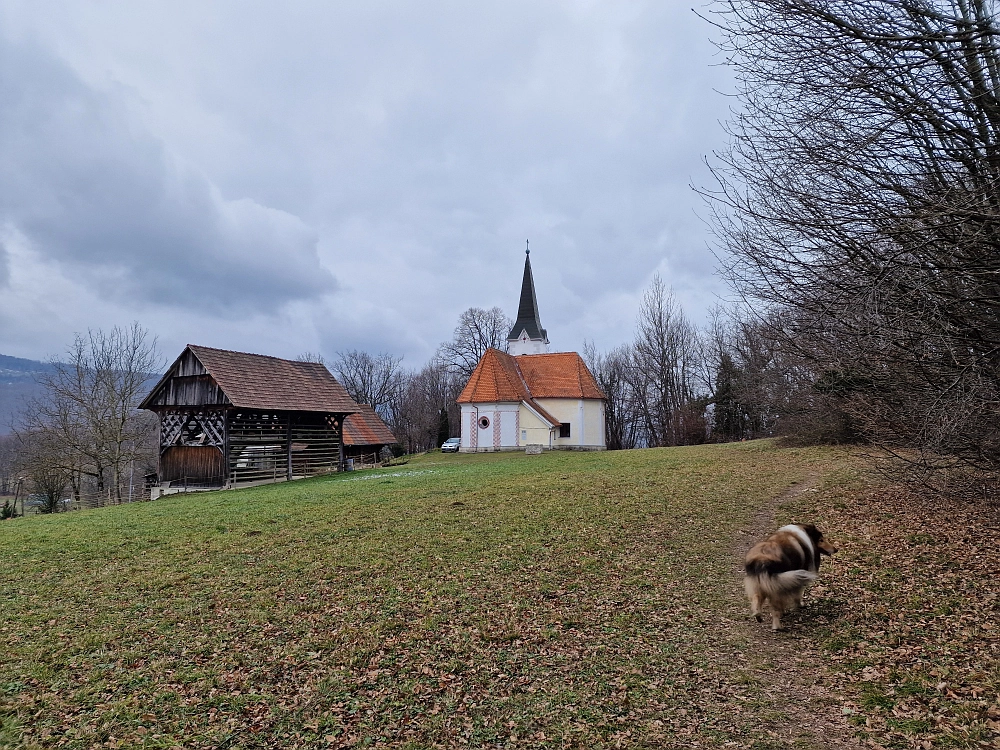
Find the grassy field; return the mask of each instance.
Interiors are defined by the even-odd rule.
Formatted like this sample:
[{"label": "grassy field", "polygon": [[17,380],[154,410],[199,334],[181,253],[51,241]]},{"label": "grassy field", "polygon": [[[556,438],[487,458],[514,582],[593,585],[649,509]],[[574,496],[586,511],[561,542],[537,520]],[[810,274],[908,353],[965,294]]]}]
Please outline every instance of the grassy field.
[{"label": "grassy field", "polygon": [[[798,698],[770,689],[793,647],[797,673],[832,686],[810,704],[876,744],[898,704],[893,679],[917,680],[881,669],[889,656],[866,656],[869,606],[853,613],[846,603],[865,563],[881,544],[866,537],[856,501],[871,491],[848,454],[830,449],[781,449],[759,442],[722,446],[606,453],[428,455],[401,467],[243,490],[170,497],[150,503],[0,523],[0,747],[272,748],[277,747],[810,747],[825,728],[804,728]],[[737,573],[739,550],[776,508],[781,523],[793,515],[843,523],[853,545],[788,633],[774,637],[747,617]],[[968,699],[985,711],[953,718],[953,744],[989,743],[996,682]],[[903,744],[945,735],[931,725],[892,725]],[[874,693],[860,678],[874,667],[880,678]],[[980,668],[987,680],[996,680],[995,663]]]}]

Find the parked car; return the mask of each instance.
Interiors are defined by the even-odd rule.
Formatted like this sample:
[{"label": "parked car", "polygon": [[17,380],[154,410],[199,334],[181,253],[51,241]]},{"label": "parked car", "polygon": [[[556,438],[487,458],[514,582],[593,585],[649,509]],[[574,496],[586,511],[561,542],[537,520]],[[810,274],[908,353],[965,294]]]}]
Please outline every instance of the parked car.
[{"label": "parked car", "polygon": [[461,437],[453,437],[447,439],[441,446],[441,453],[452,452],[458,452],[461,444]]}]

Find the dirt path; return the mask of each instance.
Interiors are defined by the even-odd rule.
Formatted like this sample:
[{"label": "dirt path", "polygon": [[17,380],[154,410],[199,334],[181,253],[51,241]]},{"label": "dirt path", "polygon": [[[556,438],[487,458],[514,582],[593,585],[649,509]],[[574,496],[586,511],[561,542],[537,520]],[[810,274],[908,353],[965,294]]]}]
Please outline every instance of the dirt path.
[{"label": "dirt path", "polygon": [[[802,614],[786,615],[785,622],[790,630],[777,633],[771,632],[769,619],[757,626],[747,613],[748,626],[753,632],[752,642],[759,665],[759,686],[773,707],[776,716],[782,716],[771,729],[775,737],[777,747],[807,748],[811,750],[853,749],[862,747],[843,714],[840,703],[825,684],[821,658],[807,632],[809,628],[809,596]],[[741,597],[743,576],[742,561],[750,547],[776,530],[775,515],[780,506],[806,492],[815,492],[820,478],[819,473],[813,473],[772,499],[760,508],[747,528],[741,530],[734,546],[734,581]]]}]

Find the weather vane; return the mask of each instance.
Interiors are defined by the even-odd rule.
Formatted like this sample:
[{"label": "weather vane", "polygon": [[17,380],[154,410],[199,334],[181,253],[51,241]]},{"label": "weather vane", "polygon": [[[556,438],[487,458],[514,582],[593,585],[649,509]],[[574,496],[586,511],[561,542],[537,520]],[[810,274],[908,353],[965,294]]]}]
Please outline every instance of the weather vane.
[{"label": "weather vane", "polygon": [[526,238],[526,255],[530,255],[530,250],[528,246],[528,241]]}]

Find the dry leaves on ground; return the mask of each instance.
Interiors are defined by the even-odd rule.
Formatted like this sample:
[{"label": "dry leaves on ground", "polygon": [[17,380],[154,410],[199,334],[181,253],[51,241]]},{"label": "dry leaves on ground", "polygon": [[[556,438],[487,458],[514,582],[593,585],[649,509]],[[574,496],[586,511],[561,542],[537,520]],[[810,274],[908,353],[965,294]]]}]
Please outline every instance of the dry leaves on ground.
[{"label": "dry leaves on ground", "polygon": [[[906,489],[889,487],[843,492],[834,487],[819,496],[819,521],[840,544],[841,552],[823,571],[822,584],[812,591],[812,617],[831,619],[831,625],[817,628],[809,640],[828,665],[835,691],[842,693],[845,712],[872,748],[1000,748],[1000,508],[937,496],[921,496]],[[805,507],[801,502],[793,508],[800,513]]]}]

